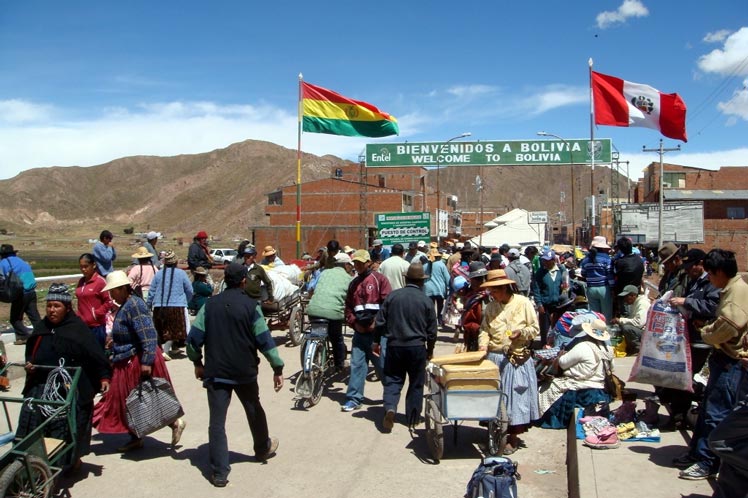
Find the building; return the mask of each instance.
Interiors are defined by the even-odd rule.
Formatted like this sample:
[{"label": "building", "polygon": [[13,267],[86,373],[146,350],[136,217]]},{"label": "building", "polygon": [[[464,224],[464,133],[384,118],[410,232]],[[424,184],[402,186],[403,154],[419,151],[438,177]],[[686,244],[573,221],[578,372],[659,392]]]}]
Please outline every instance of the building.
[{"label": "building", "polygon": [[[686,201],[697,201],[703,203],[703,223],[704,243],[689,245],[708,251],[717,247],[735,252],[741,272],[748,270],[748,167],[724,167],[714,170],[671,164],[663,164],[664,203],[678,203]],[[660,166],[658,162],[652,162],[644,171],[644,177],[638,182],[634,194],[634,203],[659,203]]]},{"label": "building", "polygon": [[[437,208],[435,191],[427,182],[427,169],[420,167],[385,168],[366,168],[362,165],[346,163],[334,167],[329,178],[302,183],[300,208],[301,214],[301,251],[312,254],[333,238],[342,244],[357,248],[368,248],[376,235],[375,214],[380,213],[429,211],[433,214]],[[283,259],[294,259],[296,255],[296,185],[286,185],[269,194],[265,212],[269,219],[269,226],[253,227],[254,243],[260,247],[273,244]],[[457,198],[443,191],[444,201],[440,207],[448,212],[450,220],[454,219]],[[435,220],[432,218],[432,233],[436,233]],[[451,222],[452,231],[460,223]]]}]

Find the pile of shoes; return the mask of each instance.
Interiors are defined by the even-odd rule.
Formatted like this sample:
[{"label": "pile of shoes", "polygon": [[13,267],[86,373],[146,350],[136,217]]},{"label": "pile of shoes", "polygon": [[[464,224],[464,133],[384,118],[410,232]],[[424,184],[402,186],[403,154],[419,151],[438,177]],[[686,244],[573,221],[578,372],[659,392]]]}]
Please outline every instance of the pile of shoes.
[{"label": "pile of shoes", "polygon": [[582,444],[593,449],[614,449],[620,446],[617,429],[606,417],[596,416],[588,416],[580,419],[585,433],[585,438]]}]

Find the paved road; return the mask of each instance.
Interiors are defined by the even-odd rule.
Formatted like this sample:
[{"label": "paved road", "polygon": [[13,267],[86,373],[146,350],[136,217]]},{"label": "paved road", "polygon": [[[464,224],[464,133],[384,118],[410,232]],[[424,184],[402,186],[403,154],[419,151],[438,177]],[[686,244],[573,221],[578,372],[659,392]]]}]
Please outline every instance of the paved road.
[{"label": "paved road", "polygon": [[[382,415],[380,382],[367,382],[365,408],[351,414],[340,412],[339,405],[345,398],[345,382],[335,381],[320,404],[308,410],[294,408],[293,379],[299,368],[299,349],[280,346],[280,352],[286,363],[286,382],[281,392],[273,393],[271,369],[263,360],[260,373],[261,398],[269,419],[270,433],[280,439],[278,454],[263,465],[254,460],[250,433],[239,403],[235,401],[230,407],[227,424],[232,470],[228,487],[218,491],[208,482],[207,443],[208,412],[205,392],[193,375],[191,363],[186,359],[172,360],[168,365],[178,395],[186,411],[187,428],[177,449],[169,448],[170,430],[164,429],[147,438],[144,449],[126,455],[116,454],[113,450],[127,440],[127,436],[102,436],[94,433],[91,455],[86,458],[78,479],[61,481],[59,496],[87,497],[180,496],[185,498],[221,495],[280,497],[304,495],[334,497],[365,496],[430,497],[457,497],[463,495],[466,483],[479,461],[487,433],[474,422],[460,426],[457,447],[451,442],[452,429],[446,429],[446,454],[439,465],[433,465],[423,435],[423,425],[411,436],[401,416],[391,435],[378,430]],[[525,437],[529,448],[518,451],[512,458],[520,462],[522,497],[559,497],[567,495],[565,459],[566,455],[565,432],[534,429]],[[452,349],[451,335],[442,335],[436,354],[448,354]],[[21,360],[22,347],[10,344],[8,350],[11,360]],[[22,383],[20,379],[13,381],[12,391],[19,394]],[[274,332],[274,336],[281,342],[282,332]]]}]

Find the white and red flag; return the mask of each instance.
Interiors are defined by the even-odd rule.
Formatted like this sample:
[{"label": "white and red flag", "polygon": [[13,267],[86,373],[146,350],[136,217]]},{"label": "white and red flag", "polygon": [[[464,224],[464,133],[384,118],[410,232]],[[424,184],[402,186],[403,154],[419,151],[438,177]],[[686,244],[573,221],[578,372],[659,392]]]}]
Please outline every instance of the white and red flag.
[{"label": "white and red flag", "polygon": [[626,81],[616,77],[591,71],[592,76],[591,80],[594,105],[594,124],[627,127],[645,127],[658,130],[663,136],[687,142],[686,127],[686,105],[677,93],[665,94],[650,86]]}]

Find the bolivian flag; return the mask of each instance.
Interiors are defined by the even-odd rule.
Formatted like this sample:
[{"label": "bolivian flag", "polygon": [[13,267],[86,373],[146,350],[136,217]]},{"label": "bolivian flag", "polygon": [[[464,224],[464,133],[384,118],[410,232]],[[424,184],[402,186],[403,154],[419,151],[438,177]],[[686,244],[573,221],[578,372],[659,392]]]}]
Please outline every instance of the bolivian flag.
[{"label": "bolivian flag", "polygon": [[322,133],[347,136],[382,137],[399,134],[399,129],[396,118],[365,102],[353,100],[327,89],[304,82],[302,82],[303,122],[303,131],[315,133]]}]

